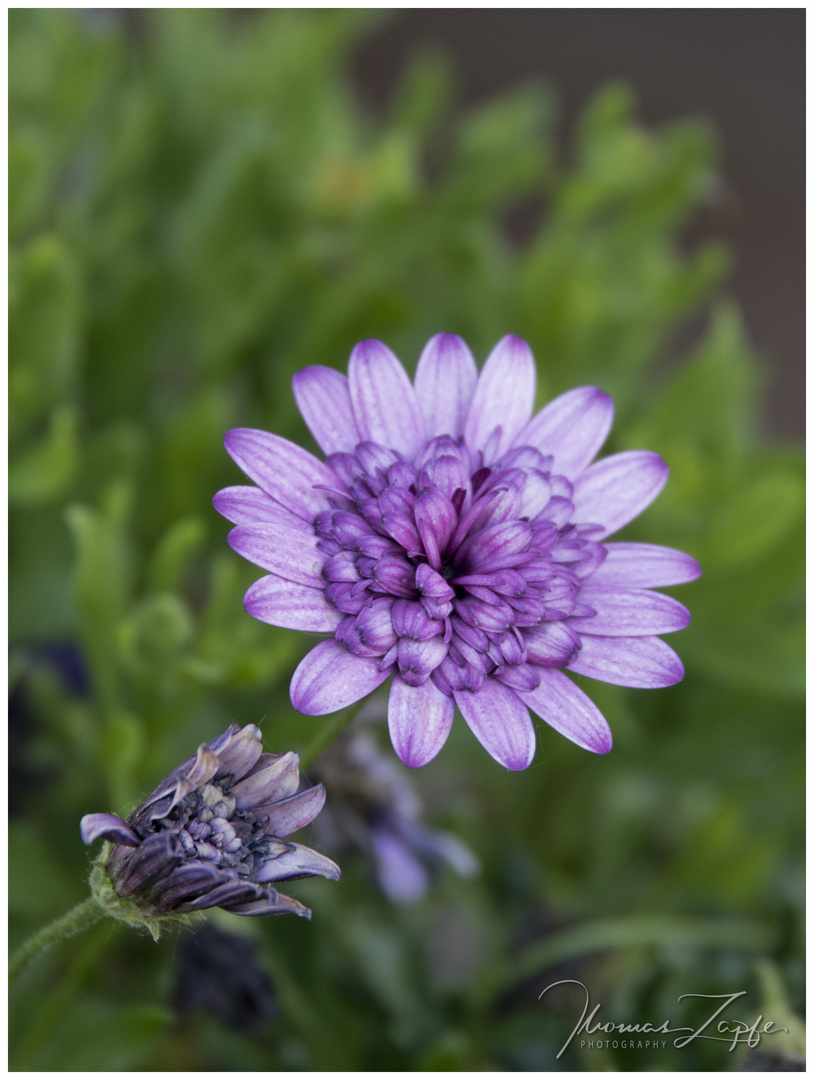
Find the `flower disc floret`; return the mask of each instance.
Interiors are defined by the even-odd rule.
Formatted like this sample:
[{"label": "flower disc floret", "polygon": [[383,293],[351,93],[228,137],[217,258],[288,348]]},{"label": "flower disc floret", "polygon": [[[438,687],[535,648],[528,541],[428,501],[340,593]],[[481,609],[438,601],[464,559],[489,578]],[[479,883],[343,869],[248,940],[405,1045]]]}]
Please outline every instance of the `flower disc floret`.
[{"label": "flower disc floret", "polygon": [[291,683],[293,706],[310,716],[331,712],[361,698],[392,675],[388,718],[394,747],[404,763],[417,767],[432,759],[446,740],[456,704],[480,741],[494,758],[511,769],[525,768],[533,758],[535,738],[529,709],[581,746],[602,754],[611,748],[610,729],[599,711],[561,669],[628,686],[664,687],[680,680],[684,671],[676,654],[657,635],[686,627],[690,615],[680,603],[649,589],[690,580],[701,573],[695,560],[671,549],[639,544],[608,544],[605,539],[647,507],[666,483],[667,467],[658,454],[630,451],[590,464],[611,428],[612,402],[602,391],[588,386],[565,393],[532,417],[535,383],[534,361],[526,343],[510,335],[495,347],[480,375],[462,339],[442,333],[431,340],[419,360],[414,386],[389,348],[376,341],[361,342],[351,354],[348,379],[329,368],[307,368],[294,377],[294,396],[326,458],[323,462],[280,437],[244,428],[226,434],[228,453],[258,486],[226,488],[215,497],[216,508],[236,525],[228,540],[238,553],[270,572],[245,594],[246,611],[271,624],[332,634],[305,657]]}]

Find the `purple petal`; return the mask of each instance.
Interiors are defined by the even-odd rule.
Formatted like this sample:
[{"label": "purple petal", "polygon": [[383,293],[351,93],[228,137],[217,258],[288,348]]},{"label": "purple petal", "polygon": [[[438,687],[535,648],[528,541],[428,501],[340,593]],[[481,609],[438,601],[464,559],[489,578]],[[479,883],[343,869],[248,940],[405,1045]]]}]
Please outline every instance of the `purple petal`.
[{"label": "purple petal", "polygon": [[230,794],[235,798],[237,810],[250,810],[257,806],[263,806],[292,796],[296,791],[299,781],[299,757],[294,751],[279,755],[264,754],[249,774],[231,787]]},{"label": "purple petal", "polygon": [[535,731],[527,707],[515,691],[492,679],[487,679],[479,691],[455,690],[454,695],[456,703],[467,723],[477,738],[492,757],[510,770],[517,771],[527,768],[533,759],[535,750]]},{"label": "purple petal", "polygon": [[124,822],[115,815],[108,813],[94,813],[83,816],[80,822],[80,833],[84,844],[91,845],[96,839],[103,838],[113,843],[131,847],[138,847],[141,841],[137,834]]},{"label": "purple petal", "polygon": [[457,515],[450,499],[436,487],[430,487],[416,498],[414,509],[415,522],[430,564],[436,569],[440,568],[442,561],[440,553],[446,550],[447,545],[457,523]]},{"label": "purple petal", "polygon": [[324,715],[341,709],[359,700],[375,689],[390,676],[391,670],[379,671],[379,659],[358,657],[349,652],[342,644],[332,639],[321,643],[309,652],[296,669],[291,681],[290,694],[293,707],[306,715]]},{"label": "purple petal", "polygon": [[500,667],[492,672],[492,677],[515,690],[528,691],[536,687],[539,683],[538,669],[533,664],[524,664]]},{"label": "purple petal", "polygon": [[256,880],[263,883],[318,875],[333,880],[339,880],[341,876],[340,868],[329,858],[307,847],[291,843],[290,849],[276,858],[266,861],[257,872]]},{"label": "purple petal", "polygon": [[496,459],[509,448],[530,419],[534,403],[536,380],[536,373],[532,353],[526,342],[509,334],[499,342],[488,357],[477,383],[464,429],[466,443],[472,451],[483,450],[498,425],[501,430],[492,458]]},{"label": "purple petal", "polygon": [[256,619],[273,625],[296,630],[315,632],[333,632],[343,617],[325,597],[324,590],[296,583],[272,574],[257,580],[246,592],[244,599],[245,610]]},{"label": "purple petal", "polygon": [[353,410],[361,437],[405,454],[409,458],[417,454],[425,440],[424,423],[412,385],[401,364],[389,348],[376,340],[366,340],[356,345],[350,357],[348,374]]},{"label": "purple petal", "polygon": [[388,722],[392,744],[397,755],[404,764],[412,768],[421,767],[433,759],[446,741],[453,721],[455,705],[452,699],[441,693],[429,678],[420,686],[409,686],[396,673],[391,686],[388,709]]},{"label": "purple petal", "polygon": [[251,486],[233,486],[221,490],[213,497],[213,505],[220,514],[235,525],[259,522],[275,522],[295,528],[307,528],[303,521],[258,488]]},{"label": "purple petal", "polygon": [[527,652],[528,663],[546,667],[559,667],[565,665],[573,657],[580,647],[580,636],[565,622],[548,622],[525,630],[523,635]]},{"label": "purple petal", "polygon": [[231,774],[234,780],[239,780],[255,766],[262,752],[262,741],[259,728],[253,724],[246,725],[241,729],[234,723],[222,735],[209,743],[209,749],[218,756],[218,768],[216,778]]},{"label": "purple petal", "polygon": [[448,645],[439,636],[429,640],[417,640],[405,637],[398,640],[397,653],[398,670],[403,680],[413,687],[421,686],[447,655]]},{"label": "purple petal", "polygon": [[217,774],[220,767],[219,756],[205,743],[200,745],[195,758],[187,761],[170,775],[142,804],[142,808],[154,806],[150,816],[152,820],[158,820],[164,817],[184,798]]},{"label": "purple petal", "polygon": [[202,895],[195,898],[183,901],[183,911],[198,911],[235,902],[245,902],[246,896],[251,896],[254,890],[250,883],[243,881],[227,881],[222,884],[210,889]]},{"label": "purple petal", "polygon": [[239,554],[251,562],[288,580],[317,589],[324,588],[325,584],[321,571],[326,556],[317,547],[317,538],[314,533],[290,528],[274,523],[256,523],[233,527],[227,538],[229,545]]},{"label": "purple petal", "polygon": [[361,440],[353,411],[347,377],[332,369],[321,366],[309,366],[293,375],[293,391],[298,408],[317,443],[326,455],[338,452],[351,452]]},{"label": "purple petal", "polygon": [[285,837],[310,823],[319,813],[325,802],[326,795],[322,783],[288,798],[265,806],[253,807],[254,816],[266,818],[266,832],[279,837]]},{"label": "purple petal", "polygon": [[338,482],[336,475],[328,467],[302,448],[276,435],[253,429],[233,429],[225,434],[224,444],[230,456],[246,474],[268,494],[298,517],[310,523],[317,513],[329,507],[328,497],[319,485],[335,490]]},{"label": "purple petal", "polygon": [[234,914],[245,916],[274,915],[286,913],[294,914],[307,919],[311,919],[311,911],[298,901],[270,889],[271,895],[244,903],[222,905],[224,909]]},{"label": "purple petal", "polygon": [[397,599],[393,604],[391,611],[392,626],[396,635],[421,641],[426,641],[437,636],[443,632],[443,627],[438,621],[429,619],[421,603],[402,599]]},{"label": "purple petal", "polygon": [[582,648],[569,666],[572,671],[598,680],[622,686],[651,689],[674,685],[683,679],[684,670],[680,659],[669,645],[657,637],[600,637],[584,634],[582,638]]},{"label": "purple petal", "polygon": [[568,677],[558,670],[541,668],[541,683],[534,691],[522,694],[522,698],[535,713],[556,730],[581,747],[596,753],[605,754],[612,748],[612,734],[605,718],[594,704]]},{"label": "purple petal", "polygon": [[581,387],[567,392],[548,403],[516,437],[515,446],[528,445],[554,457],[553,472],[574,480],[588,466],[605,441],[613,420],[613,403],[610,397],[596,387]]},{"label": "purple petal", "polygon": [[579,602],[595,609],[596,615],[569,619],[569,626],[581,633],[605,636],[643,636],[663,634],[684,629],[691,621],[690,613],[680,602],[668,596],[642,589],[631,589],[594,586],[590,581],[579,591]]},{"label": "purple petal", "polygon": [[603,459],[587,468],[575,481],[573,501],[575,508],[575,519],[580,522],[601,525],[604,530],[594,538],[610,535],[636,517],[659,495],[667,480],[669,468],[658,454],[648,451],[626,451]]},{"label": "purple petal", "polygon": [[547,477],[536,470],[530,470],[526,475],[526,481],[523,487],[519,515],[532,520],[545,508],[552,494],[551,484]]},{"label": "purple petal", "polygon": [[470,350],[461,338],[453,334],[440,333],[434,336],[427,344],[420,357],[415,376],[415,390],[418,403],[424,418],[427,438],[448,434],[456,438],[462,434],[467,415],[477,381],[477,369]]},{"label": "purple petal", "polygon": [[[116,860],[117,893],[122,896],[127,896],[149,885],[158,877],[164,877],[177,870],[181,861],[181,848],[176,836],[167,829],[148,835],[134,851],[124,851],[124,860],[117,857],[122,848],[116,847],[111,854],[111,861]],[[211,877],[217,878],[216,870]]]},{"label": "purple petal", "polygon": [[[202,861],[192,864],[182,865],[176,868],[169,877],[162,882],[158,890],[153,884],[155,913],[160,914],[183,909],[194,902],[201,894],[210,892],[222,883],[220,871],[211,864]],[[136,892],[132,880],[119,886],[123,891]],[[198,907],[207,907],[211,906],[208,902],[204,902]],[[238,895],[245,894],[245,887]]]},{"label": "purple petal", "polygon": [[377,865],[377,876],[382,889],[391,901],[398,903],[411,903],[421,898],[425,893],[429,884],[429,877],[425,868],[411,852],[404,842],[391,833],[380,830],[373,830],[371,838]]},{"label": "purple petal", "polygon": [[641,587],[650,588],[677,585],[697,579],[701,574],[701,568],[696,560],[683,552],[670,548],[650,544],[612,542],[601,545],[607,553],[605,560],[590,578],[591,584],[607,586]]}]

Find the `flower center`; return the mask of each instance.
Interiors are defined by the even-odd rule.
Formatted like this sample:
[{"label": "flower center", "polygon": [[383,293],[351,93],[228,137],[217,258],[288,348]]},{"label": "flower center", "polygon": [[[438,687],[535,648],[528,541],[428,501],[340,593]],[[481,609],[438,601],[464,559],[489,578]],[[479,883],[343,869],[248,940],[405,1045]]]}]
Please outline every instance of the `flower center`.
[{"label": "flower center", "polygon": [[[323,568],[326,598],[345,616],[335,634],[356,655],[379,658],[382,671],[393,665],[407,684],[420,686],[429,676],[445,694],[457,689],[478,689],[487,675],[493,675],[520,689],[532,689],[540,681],[533,669],[542,653],[529,647],[547,626],[587,612],[577,601],[581,581],[603,562],[605,550],[590,538],[593,527],[573,525],[572,485],[564,477],[551,473],[552,460],[531,447],[514,448],[489,468],[483,465],[482,454],[472,454],[461,440],[445,436],[433,439],[413,463],[394,451],[370,442],[359,444],[353,453],[333,454],[327,461],[339,482],[329,496],[332,508],[317,515],[313,523],[320,549],[328,556]],[[570,656],[580,645],[572,630]]]},{"label": "flower center", "polygon": [[270,857],[281,852],[272,850],[276,843],[282,850],[287,850],[289,845],[265,834],[264,826],[251,811],[236,809],[235,799],[229,793],[233,777],[227,776],[217,780],[211,780],[187,795],[164,817],[152,824],[176,834],[185,855],[233,870],[239,877],[253,879],[258,868]]}]

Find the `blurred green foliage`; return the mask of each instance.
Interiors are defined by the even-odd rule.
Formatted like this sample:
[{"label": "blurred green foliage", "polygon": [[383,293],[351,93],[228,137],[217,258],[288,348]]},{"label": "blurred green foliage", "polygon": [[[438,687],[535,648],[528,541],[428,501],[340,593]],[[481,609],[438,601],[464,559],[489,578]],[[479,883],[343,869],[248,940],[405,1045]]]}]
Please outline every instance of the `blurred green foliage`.
[{"label": "blurred green foliage", "polygon": [[[476,883],[444,877],[421,904],[392,909],[359,865],[348,864],[342,883],[304,882],[296,893],[314,908],[314,920],[224,920],[255,939],[276,985],[283,1016],[265,1032],[243,1037],[206,1018],[178,1020],[167,1007],[174,948],[100,926],[42,957],[25,975],[12,1016],[12,1066],[19,1069],[732,1069],[743,1057],[700,1039],[682,1051],[559,1051],[576,1016],[536,998],[556,978],[581,978],[609,1020],[692,1022],[678,995],[745,991],[756,1016],[767,969],[786,1010],[801,1009],[802,562],[803,482],[800,451],[761,442],[757,404],[762,370],[722,289],[728,255],[715,243],[688,250],[681,232],[716,192],[715,137],[697,120],[645,130],[623,85],[601,91],[560,154],[551,96],[530,85],[461,116],[445,59],[418,55],[383,118],[365,116],[349,87],[348,60],[371,24],[366,11],[19,10],[10,11],[10,618],[12,710],[11,944],[85,896],[88,861],[76,821],[88,810],[126,811],[163,775],[231,720],[263,722],[268,749],[304,748],[326,721],[297,716],[287,697],[289,675],[311,641],[249,619],[240,597],[257,572],[230,553],[210,496],[240,477],[220,445],[229,426],[259,426],[313,446],[292,402],[290,375],[308,363],[343,368],[357,339],[381,337],[411,366],[427,338],[441,329],[462,334],[480,359],[506,331],[526,337],[539,361],[540,402],[575,385],[595,382],[614,396],[618,415],[609,449],[657,449],[672,467],[666,492],[624,535],[689,550],[703,562],[703,579],[678,591],[695,620],[674,642],[688,669],[683,684],[657,693],[585,684],[614,727],[617,747],[607,760],[587,755],[543,726],[536,763],[524,774],[504,774],[458,721],[447,749],[416,777],[433,819],[465,839],[484,864]],[[541,220],[525,244],[507,242],[504,215],[530,199],[541,200]],[[704,318],[704,337],[671,373],[661,363],[685,320]],[[70,646],[85,670],[72,678],[53,660],[55,646]]]}]

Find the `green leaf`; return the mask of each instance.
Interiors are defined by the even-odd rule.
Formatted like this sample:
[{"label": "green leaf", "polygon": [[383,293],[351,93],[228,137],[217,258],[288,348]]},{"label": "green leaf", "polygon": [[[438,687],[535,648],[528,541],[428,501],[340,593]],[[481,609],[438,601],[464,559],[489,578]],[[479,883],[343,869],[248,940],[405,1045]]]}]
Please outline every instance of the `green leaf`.
[{"label": "green leaf", "polygon": [[672,452],[687,447],[712,468],[715,462],[743,454],[754,441],[756,434],[756,401],[760,375],[753,353],[746,340],[742,321],[736,309],[729,304],[717,308],[713,315],[706,337],[694,354],[684,363],[637,425],[625,433],[625,446],[644,446],[658,450],[669,459]]},{"label": "green leaf", "polygon": [[78,373],[80,332],[82,319],[80,276],[75,262],[66,245],[57,236],[44,236],[30,245],[23,254],[12,258],[10,264],[9,356],[9,398],[10,438],[16,438],[31,425],[45,416],[54,405],[64,403],[73,390]]},{"label": "green leaf", "polygon": [[202,519],[197,517],[187,517],[177,521],[168,528],[158,545],[148,571],[148,583],[155,592],[171,592],[179,587],[181,577],[189,561],[200,549],[206,537],[206,531]]},{"label": "green leaf", "polygon": [[10,463],[8,481],[9,500],[29,505],[51,501],[64,494],[74,479],[79,463],[79,449],[77,433],[78,417],[75,409],[65,406],[54,410],[50,418],[49,431],[39,443],[18,453]]},{"label": "green leaf", "polygon": [[802,518],[805,502],[804,486],[800,478],[790,471],[769,468],[731,493],[711,515],[703,549],[698,555],[709,568],[720,566],[732,571],[751,565],[783,542]]}]

